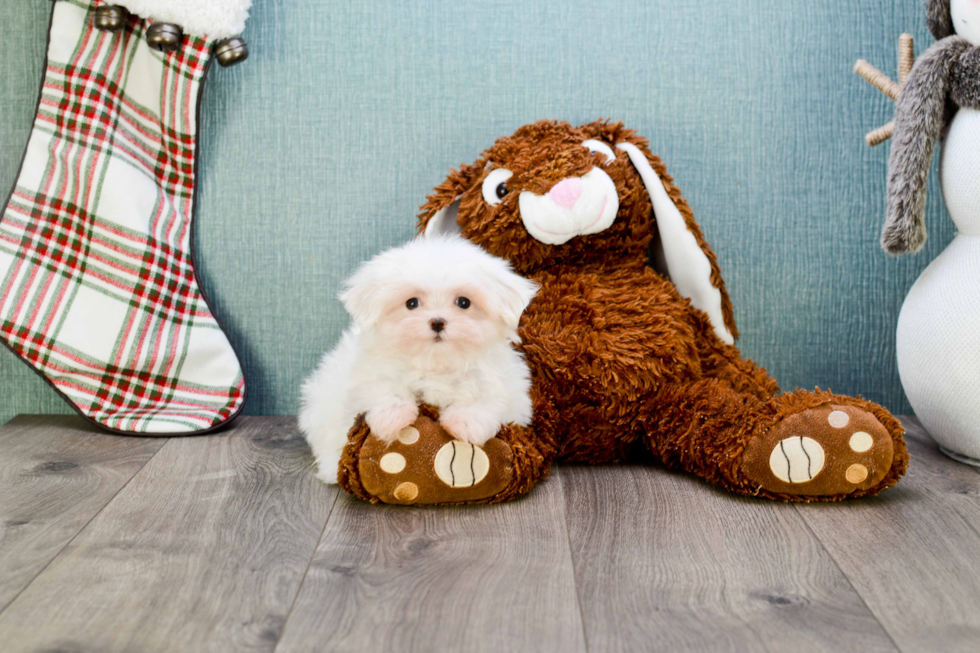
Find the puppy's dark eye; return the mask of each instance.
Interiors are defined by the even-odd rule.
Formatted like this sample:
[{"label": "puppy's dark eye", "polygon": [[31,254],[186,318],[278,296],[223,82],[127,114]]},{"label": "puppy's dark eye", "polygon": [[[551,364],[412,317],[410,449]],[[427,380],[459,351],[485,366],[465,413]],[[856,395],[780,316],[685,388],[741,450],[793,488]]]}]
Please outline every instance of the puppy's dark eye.
[{"label": "puppy's dark eye", "polygon": [[419,307],[420,303],[417,298],[412,298],[406,301],[406,306],[409,310],[413,310]]},{"label": "puppy's dark eye", "polygon": [[470,307],[471,303],[469,299],[465,297],[458,297],[455,302],[458,307],[462,309],[466,309]]},{"label": "puppy's dark eye", "polygon": [[506,182],[502,182],[496,187],[495,192],[497,198],[502,199],[507,195],[508,191],[506,184]]}]

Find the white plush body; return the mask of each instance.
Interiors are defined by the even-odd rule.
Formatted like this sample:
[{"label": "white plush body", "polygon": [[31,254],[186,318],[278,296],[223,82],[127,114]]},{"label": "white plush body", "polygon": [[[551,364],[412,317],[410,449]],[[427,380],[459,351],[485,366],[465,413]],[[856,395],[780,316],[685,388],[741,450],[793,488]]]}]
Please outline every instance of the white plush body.
[{"label": "white plush body", "polygon": [[503,423],[531,424],[530,372],[521,354],[514,348],[520,316],[537,291],[537,284],[514,273],[509,264],[456,235],[420,238],[402,247],[386,251],[365,264],[346,283],[340,298],[354,320],[334,349],[326,354],[303,388],[299,424],[314,452],[319,468],[318,477],[331,484],[337,482],[338,465],[349,431],[362,413],[373,435],[389,442],[418,418],[418,405],[424,402],[440,409],[439,423],[455,438],[480,446],[497,434]]},{"label": "white plush body", "polygon": [[353,324],[343,335],[336,348],[324,355],[319,367],[303,386],[303,409],[299,416],[300,429],[306,434],[319,468],[318,478],[329,483],[335,483],[338,466],[347,435],[357,416],[390,401],[393,395],[414,403],[429,403],[444,412],[452,407],[477,407],[495,426],[494,433],[503,423],[529,425],[532,417],[529,370],[521,355],[507,343],[500,343],[456,369],[430,371],[415,368],[412,361],[396,359],[378,360],[373,358],[370,334],[366,336]]},{"label": "white plush body", "polygon": [[944,199],[958,232],[952,243],[925,270],[911,289],[900,314],[897,331],[897,358],[903,386],[917,417],[945,451],[954,458],[980,465],[980,112],[961,108],[953,119],[942,147],[940,175]]},{"label": "white plush body", "polygon": [[238,35],[244,30],[252,0],[114,0],[106,3],[120,5],[139,17],[179,25],[185,34],[212,39],[221,39]]}]

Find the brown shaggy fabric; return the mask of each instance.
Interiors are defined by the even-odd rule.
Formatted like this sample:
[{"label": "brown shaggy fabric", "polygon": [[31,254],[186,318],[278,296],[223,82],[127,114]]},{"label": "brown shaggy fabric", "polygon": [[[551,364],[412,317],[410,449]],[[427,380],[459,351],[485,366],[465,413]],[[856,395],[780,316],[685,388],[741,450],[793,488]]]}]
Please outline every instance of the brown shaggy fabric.
[{"label": "brown shaggy fabric", "polygon": [[[660,177],[711,264],[711,282],[721,292],[724,324],[737,335],[731,304],[714,254],[662,162],[650,152],[646,141],[620,124],[601,121],[578,127],[558,122],[544,121],[519,128],[512,136],[501,138],[472,165],[463,165],[438,186],[420,211],[420,231],[439,210],[459,200],[458,222],[463,236],[512,263],[517,271],[540,283],[542,288],[523,316],[519,332],[532,375],[535,421],[530,429],[505,428],[501,434],[514,448],[519,468],[509,489],[491,501],[506,500],[529,490],[554,460],[600,463],[625,460],[649,452],[671,467],[687,470],[736,493],[790,501],[829,500],[878,492],[896,483],[908,463],[900,424],[883,408],[861,400],[818,391],[783,394],[768,373],[718,338],[706,315],[681,296],[669,279],[648,264],[657,221],[641,177],[621,149],[612,162],[580,145],[587,139],[599,139],[612,147],[626,141],[639,147]],[[858,406],[874,414],[893,437],[894,464],[881,483],[867,491],[834,496],[808,497],[772,492],[749,481],[743,469],[743,454],[751,439],[760,437],[787,415],[830,403]],[[547,245],[531,237],[522,223],[517,199],[522,190],[542,195],[562,179],[584,174],[601,165],[616,185],[620,206],[614,224],[600,233],[576,237],[561,245]],[[356,453],[366,434],[366,426],[355,426],[342,467],[342,485],[367,500],[356,479]],[[512,171],[502,203],[492,207],[483,200],[481,183],[495,166]]]},{"label": "brown shaggy fabric", "polygon": [[[358,455],[365,442],[370,435],[370,430],[366,423],[362,413],[356,420],[354,425],[348,433],[348,441],[342,454],[338,472],[338,484],[349,493],[367,501],[377,504],[380,500],[369,493],[365,490],[361,481],[358,466]],[[420,406],[420,412],[425,409]]]},{"label": "brown shaggy fabric", "polygon": [[[496,255],[510,260],[517,271],[530,276],[562,265],[580,268],[606,263],[615,265],[628,262],[645,265],[649,257],[653,228],[651,203],[640,177],[624,152],[617,150],[615,163],[603,164],[604,155],[592,153],[580,145],[587,139],[601,140],[612,146],[619,143],[632,143],[645,153],[711,263],[713,284],[721,291],[725,326],[737,337],[732,307],[715,255],[704,238],[690,208],[668,174],[664,163],[650,152],[647,140],[619,123],[600,121],[576,128],[564,122],[541,121],[520,128],[511,136],[501,138],[472,165],[462,165],[439,185],[421,208],[420,230],[439,209],[460,198],[459,220],[463,235]],[[481,183],[493,167],[503,167],[515,173],[507,182],[508,187],[543,194],[564,178],[584,175],[596,165],[600,164],[616,185],[621,204],[614,225],[599,234],[576,238],[562,245],[548,245],[532,239],[523,226],[518,207],[518,192],[510,192],[497,207],[490,207],[483,201]]]},{"label": "brown shaggy fabric", "polygon": [[[489,498],[470,501],[457,501],[452,504],[482,504],[508,501],[528,493],[537,482],[548,475],[548,471],[556,456],[556,448],[553,438],[546,436],[538,436],[535,427],[541,428],[544,433],[551,433],[553,429],[549,422],[557,417],[549,398],[539,393],[534,393],[535,411],[535,426],[525,428],[510,424],[504,425],[497,436],[510,446],[513,456],[513,476],[510,483],[500,492]],[[365,489],[361,481],[359,469],[359,453],[371,432],[361,415],[350,432],[340,463],[338,478],[339,485],[348,492],[364,500],[377,504],[381,501]],[[439,412],[437,408],[424,404],[420,406],[420,414],[433,420],[438,420]]]},{"label": "brown shaggy fabric", "polygon": [[[787,501],[830,501],[876,494],[896,484],[907,467],[908,455],[900,423],[882,407],[864,400],[820,391],[809,392],[797,390],[763,401],[732,390],[729,384],[715,379],[705,379],[689,386],[667,388],[649,399],[650,415],[646,421],[649,429],[650,447],[668,467],[690,471],[713,483],[737,493]],[[870,489],[843,494],[818,496],[800,496],[774,492],[754,484],[746,476],[742,466],[742,456],[751,438],[761,436],[782,419],[806,409],[828,404],[855,406],[873,414],[891,435],[894,455],[891,469],[879,483]]]}]

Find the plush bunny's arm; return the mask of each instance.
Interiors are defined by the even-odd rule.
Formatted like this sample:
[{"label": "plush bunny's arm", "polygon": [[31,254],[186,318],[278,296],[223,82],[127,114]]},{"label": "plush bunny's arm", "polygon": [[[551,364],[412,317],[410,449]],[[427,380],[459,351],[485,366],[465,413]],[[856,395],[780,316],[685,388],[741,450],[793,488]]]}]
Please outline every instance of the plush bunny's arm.
[{"label": "plush bunny's arm", "polygon": [[925,52],[915,64],[904,85],[897,102],[893,141],[889,162],[887,198],[887,215],[881,238],[881,245],[888,253],[901,254],[918,251],[924,245],[927,235],[924,220],[924,212],[928,174],[935,146],[942,129],[950,83],[950,72],[956,57],[970,45],[961,38],[954,36],[938,42]]}]

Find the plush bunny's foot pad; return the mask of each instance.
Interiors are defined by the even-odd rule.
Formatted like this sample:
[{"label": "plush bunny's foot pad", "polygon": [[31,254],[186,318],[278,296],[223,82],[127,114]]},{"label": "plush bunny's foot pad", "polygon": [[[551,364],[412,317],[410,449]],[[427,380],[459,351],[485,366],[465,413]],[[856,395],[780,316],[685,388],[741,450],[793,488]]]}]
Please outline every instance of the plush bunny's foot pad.
[{"label": "plush bunny's foot pad", "polygon": [[513,454],[510,446],[498,438],[493,438],[480,447],[454,439],[433,419],[421,414],[414,424],[402,430],[396,440],[389,444],[372,435],[368,436],[360,450],[357,464],[361,483],[365,491],[385,503],[408,505],[458,503],[486,499],[499,493],[510,484],[513,474]]},{"label": "plush bunny's foot pad", "polygon": [[891,435],[882,423],[871,413],[854,406],[828,404],[789,415],[760,437],[752,440],[746,449],[743,467],[746,475],[763,489],[774,494],[817,497],[866,493],[881,483],[892,467],[895,454]]}]

